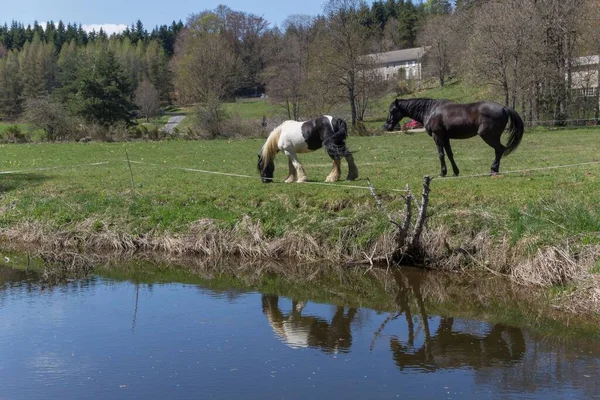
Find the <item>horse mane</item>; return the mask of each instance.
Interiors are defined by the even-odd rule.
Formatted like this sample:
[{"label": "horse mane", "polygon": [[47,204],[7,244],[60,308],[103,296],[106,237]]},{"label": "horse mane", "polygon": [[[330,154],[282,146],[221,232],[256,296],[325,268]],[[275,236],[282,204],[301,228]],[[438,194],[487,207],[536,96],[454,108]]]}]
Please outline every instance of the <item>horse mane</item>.
[{"label": "horse mane", "polygon": [[271,163],[272,163],[279,150],[278,146],[278,142],[282,132],[282,124],[275,128],[269,135],[266,141],[261,150],[260,155],[263,161],[263,169]]},{"label": "horse mane", "polygon": [[415,120],[422,123],[428,112],[433,107],[438,105],[450,102],[450,100],[444,99],[418,98],[413,99],[396,99],[396,101],[404,110],[406,115]]}]

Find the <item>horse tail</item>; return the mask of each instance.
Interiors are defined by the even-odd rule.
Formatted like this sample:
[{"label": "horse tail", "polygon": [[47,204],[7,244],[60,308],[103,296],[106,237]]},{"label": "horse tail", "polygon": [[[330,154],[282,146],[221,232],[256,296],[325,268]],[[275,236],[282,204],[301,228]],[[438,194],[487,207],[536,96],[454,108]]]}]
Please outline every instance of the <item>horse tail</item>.
[{"label": "horse tail", "polygon": [[524,131],[524,125],[523,121],[519,115],[516,111],[507,107],[503,107],[509,116],[510,120],[510,126],[509,128],[510,134],[503,157],[508,155],[518,147],[522,139]]},{"label": "horse tail", "polygon": [[271,132],[261,150],[260,155],[263,162],[263,169],[274,161],[275,157],[279,151],[278,144],[282,131],[283,125],[284,124],[280,125]]}]

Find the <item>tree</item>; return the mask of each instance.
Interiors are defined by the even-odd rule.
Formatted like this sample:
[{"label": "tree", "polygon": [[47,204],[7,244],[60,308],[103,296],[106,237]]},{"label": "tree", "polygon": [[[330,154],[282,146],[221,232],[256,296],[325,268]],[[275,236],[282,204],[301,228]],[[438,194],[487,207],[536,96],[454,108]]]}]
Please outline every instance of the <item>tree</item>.
[{"label": "tree", "polygon": [[449,16],[434,15],[429,17],[426,21],[420,32],[418,41],[421,46],[428,48],[426,58],[429,64],[427,67],[432,70],[433,74],[438,80],[442,88],[451,73],[451,62],[455,49],[454,43],[460,43],[452,27],[453,17]]},{"label": "tree", "polygon": [[28,99],[25,108],[25,119],[36,128],[43,130],[48,140],[53,141],[58,139],[67,137],[69,133],[69,126],[67,113],[63,105],[59,103],[51,102],[46,98]]},{"label": "tree", "polygon": [[33,41],[25,43],[23,50],[19,53],[21,74],[24,86],[23,93],[25,99],[31,99],[46,95],[51,91],[54,84],[54,61],[53,57],[54,51],[53,45],[42,42],[37,34],[33,37]]},{"label": "tree", "polygon": [[23,98],[22,94],[23,90],[23,85],[20,77],[18,55],[16,51],[9,51],[6,57],[0,60],[0,117],[11,119],[17,118],[22,112]]},{"label": "tree", "polygon": [[371,102],[375,99],[383,95],[387,87],[387,83],[382,75],[375,67],[377,64],[377,60],[374,60],[374,64],[372,68],[366,68],[360,71],[357,75],[357,95],[356,99],[357,115],[357,119],[360,121],[364,121],[365,114],[371,105]]},{"label": "tree", "polygon": [[134,124],[133,117],[134,105],[131,100],[131,85],[118,62],[113,52],[109,50],[102,50],[96,58],[90,71],[85,71],[89,76],[82,78],[77,96],[78,104],[78,113],[87,120],[104,126],[108,126],[124,121],[128,126]]},{"label": "tree", "polygon": [[74,38],[68,43],[63,44],[57,60],[56,69],[57,86],[51,95],[58,101],[63,104],[68,104],[72,102],[76,104],[75,98],[79,90],[80,82],[87,70],[86,66],[91,62],[90,57],[77,47],[76,40]]},{"label": "tree", "polygon": [[161,100],[169,102],[171,98],[172,86],[172,78],[169,66],[169,60],[167,55],[164,50],[157,41],[150,41],[146,47],[145,45],[145,54],[142,55],[142,68],[145,74],[158,91]]},{"label": "tree", "polygon": [[334,76],[346,90],[346,95],[350,106],[352,127],[356,125],[358,118],[356,101],[360,91],[358,87],[359,83],[358,77],[361,72],[372,67],[372,60],[364,55],[369,53],[370,47],[369,43],[370,35],[369,29],[363,25],[358,17],[358,11],[362,2],[358,0],[329,0],[324,7],[329,19],[329,44],[326,48],[330,51],[326,57],[326,62],[333,71]]},{"label": "tree", "polygon": [[180,35],[177,45],[174,62],[176,89],[182,102],[189,104],[195,102],[200,104],[204,109],[210,130],[213,136],[220,134],[220,127],[223,117],[221,105],[225,98],[233,93],[239,76],[238,71],[239,61],[229,41],[223,36],[221,23],[217,15],[211,12],[205,12],[198,15],[192,16],[188,22],[187,27]]},{"label": "tree", "polygon": [[407,0],[400,9],[398,16],[399,25],[400,47],[403,48],[411,48],[415,47],[417,38],[419,23],[423,16],[423,6],[415,6],[411,0]]},{"label": "tree", "polygon": [[474,30],[469,49],[468,64],[472,67],[471,72],[480,83],[492,84],[500,88],[503,94],[505,105],[515,108],[518,100],[519,94],[526,90],[536,75],[543,75],[540,51],[544,42],[544,31],[538,14],[535,9],[535,0],[507,0],[503,2],[492,2],[485,4],[477,9],[474,15]]},{"label": "tree", "polygon": [[309,77],[309,60],[312,44],[310,31],[313,24],[313,18],[305,15],[295,15],[287,18],[283,25],[286,31],[283,37],[274,39],[269,52],[274,55],[270,61],[265,72],[267,83],[267,88],[270,98],[278,103],[283,104],[288,118],[299,121],[303,107],[306,103],[306,87]]},{"label": "tree", "polygon": [[425,4],[425,8],[429,14],[436,15],[447,15],[451,14],[452,10],[452,5],[450,0],[427,0]]},{"label": "tree", "polygon": [[135,91],[134,101],[140,112],[140,115],[145,118],[147,122],[149,122],[149,118],[158,114],[160,107],[160,99],[158,90],[155,87],[148,79],[144,79]]}]

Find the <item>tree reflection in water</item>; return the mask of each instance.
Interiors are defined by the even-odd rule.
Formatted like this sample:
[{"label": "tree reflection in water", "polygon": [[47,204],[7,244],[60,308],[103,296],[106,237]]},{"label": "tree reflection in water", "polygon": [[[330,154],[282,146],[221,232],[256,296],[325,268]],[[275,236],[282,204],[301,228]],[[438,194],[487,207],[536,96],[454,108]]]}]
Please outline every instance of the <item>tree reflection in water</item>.
[{"label": "tree reflection in water", "polygon": [[[397,337],[391,337],[390,346],[395,362],[400,369],[411,368],[416,368],[428,371],[450,368],[478,368],[499,363],[508,363],[521,360],[526,350],[526,342],[522,331],[518,328],[495,324],[484,334],[463,332],[455,330],[455,319],[451,317],[439,317],[437,327],[433,333],[430,327],[430,318],[427,313],[421,287],[423,277],[416,273],[406,274],[399,273],[395,275],[398,286],[397,302],[398,306],[398,314],[404,314],[407,322],[408,332],[408,338],[404,342]],[[419,322],[424,336],[422,344],[415,346],[415,326],[411,311],[411,301],[416,304],[420,318]]]}]

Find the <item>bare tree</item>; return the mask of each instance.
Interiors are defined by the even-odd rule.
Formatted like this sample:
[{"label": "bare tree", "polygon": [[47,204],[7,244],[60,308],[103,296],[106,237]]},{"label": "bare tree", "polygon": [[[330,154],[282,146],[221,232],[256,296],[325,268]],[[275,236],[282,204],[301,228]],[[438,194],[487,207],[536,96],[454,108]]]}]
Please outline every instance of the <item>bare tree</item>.
[{"label": "bare tree", "polygon": [[382,51],[391,51],[396,49],[401,48],[402,40],[400,29],[400,24],[396,18],[390,18],[386,23],[384,27],[383,34],[383,38],[381,48]]},{"label": "bare tree", "polygon": [[363,1],[357,0],[328,0],[325,5],[325,11],[329,19],[329,45],[322,50],[329,50],[326,60],[333,73],[346,91],[346,95],[351,111],[351,122],[354,127],[358,119],[358,115],[356,103],[359,92],[358,87],[359,81],[358,77],[361,72],[371,67],[369,58],[364,56],[370,51],[369,39],[370,35],[369,29],[361,22],[358,12]]},{"label": "bare tree", "polygon": [[70,134],[70,130],[71,126],[68,117],[67,112],[63,105],[55,102],[51,102],[46,98],[27,99],[25,107],[25,119],[34,127],[43,130],[48,140],[53,141],[63,138],[67,138]]},{"label": "bare tree", "polygon": [[379,61],[375,56],[371,56],[370,63],[365,61],[365,68],[357,72],[356,87],[356,98],[357,120],[360,121],[364,121],[365,115],[370,107],[373,100],[382,96],[388,87],[388,81],[386,81],[383,75],[377,68]]},{"label": "bare tree", "polygon": [[479,83],[490,84],[500,88],[503,94],[505,105],[515,108],[519,93],[524,91],[530,84],[540,63],[540,45],[543,41],[543,34],[539,17],[535,9],[535,0],[508,0],[501,2],[490,2],[482,5],[474,12],[474,28],[469,47],[468,59],[472,74]]},{"label": "bare tree", "polygon": [[429,17],[419,33],[418,42],[421,46],[428,48],[426,57],[428,61],[428,68],[430,68],[433,76],[437,78],[442,88],[451,73],[451,59],[453,55],[453,43],[456,43],[457,36],[453,30],[452,23],[456,16],[436,15]]},{"label": "bare tree", "polygon": [[[587,0],[533,0],[538,15],[539,15],[544,33],[543,47],[544,51],[542,64],[546,66],[542,85],[544,97],[551,99],[550,104],[553,110],[547,110],[552,112],[554,121],[562,121],[568,116],[570,102],[573,70],[572,65],[581,37],[580,22],[585,15],[586,5]],[[593,14],[597,15],[597,8]]]},{"label": "bare tree", "polygon": [[205,12],[198,15],[194,15],[188,20],[187,28],[183,30],[178,40],[174,62],[176,88],[181,100],[185,103],[199,103],[203,108],[203,112],[209,125],[210,134],[214,136],[218,135],[223,117],[221,105],[227,96],[231,95],[236,86],[238,75],[239,61],[230,43],[222,34],[222,22],[215,13]]},{"label": "bare tree", "polygon": [[152,83],[147,78],[138,85],[134,95],[134,103],[138,106],[141,116],[145,118],[148,123],[150,117],[157,115],[160,108],[160,96],[158,91]]},{"label": "bare tree", "polygon": [[313,39],[310,31],[313,23],[313,17],[302,15],[294,15],[285,20],[283,26],[285,30],[284,35],[274,42],[270,52],[274,54],[266,71],[267,87],[270,97],[277,102],[283,104],[288,118],[298,120],[302,109],[306,101],[307,83],[309,79],[309,59],[313,44]]}]

